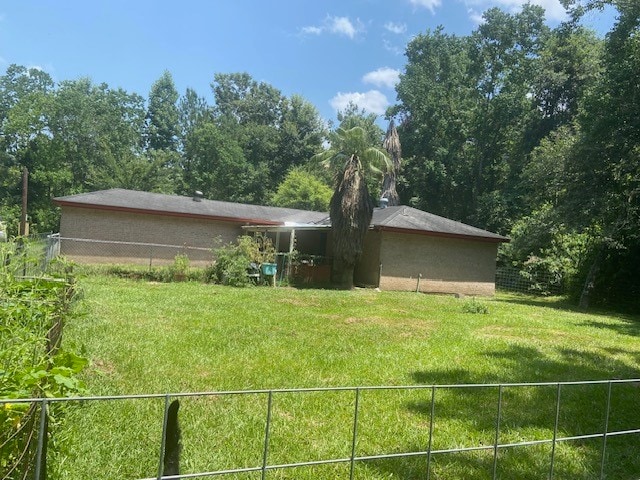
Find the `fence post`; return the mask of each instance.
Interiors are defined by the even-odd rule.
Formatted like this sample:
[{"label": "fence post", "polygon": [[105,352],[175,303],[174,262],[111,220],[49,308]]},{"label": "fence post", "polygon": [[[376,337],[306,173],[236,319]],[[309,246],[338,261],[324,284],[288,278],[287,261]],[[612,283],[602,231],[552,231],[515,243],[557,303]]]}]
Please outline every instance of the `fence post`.
[{"label": "fence post", "polygon": [[356,388],[355,393],[356,393],[355,398],[354,415],[352,444],[350,464],[350,480],[353,480],[355,471],[355,460],[357,437],[358,416],[359,408],[360,388]]},{"label": "fence post", "polygon": [[604,473],[606,456],[607,436],[609,425],[610,405],[611,401],[612,383],[611,381],[608,382],[607,401],[604,430],[603,439],[602,455],[601,462],[601,466],[600,479],[604,479]]},{"label": "fence post", "polygon": [[554,428],[552,444],[551,461],[550,469],[549,480],[553,480],[555,455],[556,443],[558,429],[560,409],[561,387],[561,383],[558,383],[557,386],[556,414]]},{"label": "fence post", "polygon": [[427,455],[427,472],[426,479],[429,480],[430,478],[430,469],[431,459],[432,443],[434,427],[435,400],[436,388],[434,384],[431,388],[431,399],[430,414],[429,437]]},{"label": "fence post", "polygon": [[503,386],[499,384],[498,401],[498,405],[496,423],[496,428],[494,446],[493,472],[493,479],[495,480],[497,477],[497,472],[498,450],[500,430],[501,413],[502,405],[502,398]]},{"label": "fence post", "polygon": [[37,480],[46,480],[47,474],[46,462],[47,450],[48,422],[47,409],[48,411],[48,403],[47,399],[42,399],[41,404],[39,431],[36,455],[36,464],[34,478]]},{"label": "fence post", "polygon": [[167,423],[170,400],[170,396],[166,394],[164,404],[164,409],[162,429],[162,433],[160,445],[159,459],[158,464],[157,479],[160,480],[164,473],[164,456],[166,445]]},{"label": "fence post", "polygon": [[272,408],[272,400],[273,392],[269,390],[268,397],[267,414],[265,432],[265,437],[263,453],[262,470],[261,478],[264,480],[266,479],[266,474],[268,455],[268,450],[270,434],[270,428]]}]

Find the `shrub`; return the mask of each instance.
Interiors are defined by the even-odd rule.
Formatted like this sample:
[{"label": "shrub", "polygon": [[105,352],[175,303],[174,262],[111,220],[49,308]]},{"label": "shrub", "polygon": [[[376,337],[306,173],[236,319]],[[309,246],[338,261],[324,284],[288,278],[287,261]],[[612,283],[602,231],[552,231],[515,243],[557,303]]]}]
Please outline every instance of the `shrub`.
[{"label": "shrub", "polygon": [[275,262],[275,250],[270,239],[264,235],[252,236],[245,235],[238,237],[236,244],[231,243],[214,250],[216,259],[213,265],[205,271],[205,277],[210,281],[232,286],[246,286],[250,285],[251,281],[247,274],[247,270],[252,263],[259,265],[266,262]]},{"label": "shrub", "polygon": [[479,301],[475,297],[465,301],[462,306],[462,310],[464,313],[479,314],[489,314],[489,309],[487,305]]},{"label": "shrub", "polygon": [[169,267],[169,271],[171,274],[172,280],[180,281],[184,281],[188,278],[190,263],[189,257],[184,254],[177,254],[174,259],[174,263]]}]

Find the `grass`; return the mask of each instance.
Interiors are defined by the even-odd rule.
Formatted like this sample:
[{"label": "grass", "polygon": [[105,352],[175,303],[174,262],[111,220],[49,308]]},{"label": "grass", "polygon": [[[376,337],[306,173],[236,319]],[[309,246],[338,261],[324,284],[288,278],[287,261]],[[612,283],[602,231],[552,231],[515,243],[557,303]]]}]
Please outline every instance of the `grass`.
[{"label": "grass", "polygon": [[[238,289],[194,283],[157,284],[95,276],[83,280],[85,314],[65,328],[65,341],[82,346],[93,364],[85,376],[91,393],[97,395],[376,385],[415,385],[586,380],[640,377],[640,318],[584,313],[568,308],[561,300],[505,295],[479,301],[489,313],[465,313],[465,301],[447,296],[357,290],[353,292],[259,288]],[[84,403],[70,415],[60,436],[68,451],[51,462],[58,477],[66,479],[137,478],[156,476],[163,399]],[[194,397],[182,400],[183,473],[261,465],[266,405],[266,395]],[[353,391],[274,394],[268,464],[350,457],[354,399]],[[357,456],[425,450],[429,438],[430,390],[373,390],[360,394]],[[494,443],[497,389],[438,390],[435,407],[433,449]],[[556,387],[504,388],[500,437],[502,443],[553,437]],[[607,386],[576,386],[563,389],[560,435],[577,435],[603,432]],[[602,439],[560,443],[556,448],[555,478],[599,478]],[[550,445],[500,450],[498,478],[538,479],[548,477]],[[431,473],[433,479],[492,478],[493,452],[434,455]],[[608,438],[606,464],[607,478],[628,479],[640,477],[639,435]],[[426,477],[425,457],[358,462],[355,479],[409,479]],[[637,386],[614,386],[609,430],[640,428],[640,399]],[[348,463],[272,471],[267,478],[348,478]],[[261,478],[255,473],[223,477],[238,479]]]}]

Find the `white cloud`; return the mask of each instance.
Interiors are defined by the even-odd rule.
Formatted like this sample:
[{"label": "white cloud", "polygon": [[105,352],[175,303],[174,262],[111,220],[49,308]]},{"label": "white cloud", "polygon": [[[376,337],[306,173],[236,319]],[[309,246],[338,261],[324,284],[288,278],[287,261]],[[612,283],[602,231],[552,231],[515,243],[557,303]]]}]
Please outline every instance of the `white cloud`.
[{"label": "white cloud", "polygon": [[368,83],[378,87],[382,87],[393,88],[399,81],[400,70],[398,70],[387,67],[383,67],[368,73],[364,75],[362,79],[364,83]]},{"label": "white cloud", "polygon": [[396,34],[404,34],[407,30],[407,25],[403,23],[401,23],[387,22],[384,26],[385,29],[390,32]]},{"label": "white cloud", "polygon": [[313,26],[306,26],[308,27],[303,27],[301,30],[303,34],[314,35],[320,35],[323,31],[321,27]]},{"label": "white cloud", "polygon": [[386,96],[377,90],[371,90],[367,92],[354,92],[344,93],[340,92],[330,100],[331,107],[337,112],[346,109],[351,102],[360,108],[377,115],[383,115],[389,105],[389,102]]},{"label": "white cloud", "polygon": [[330,32],[346,36],[353,39],[358,31],[352,22],[346,17],[330,17],[328,20],[328,27]]},{"label": "white cloud", "polygon": [[532,4],[541,6],[545,9],[547,19],[557,21],[567,20],[566,10],[562,6],[559,0],[464,0],[465,5],[469,8],[470,18],[476,23],[482,23],[480,12],[492,7],[498,6],[514,12],[520,10],[523,5],[528,2]]},{"label": "white cloud", "polygon": [[430,13],[435,13],[435,9],[436,7],[440,7],[442,2],[441,0],[410,0],[411,4],[417,7],[421,7],[426,8],[432,12]]},{"label": "white cloud", "polygon": [[357,34],[364,30],[362,23],[358,18],[353,22],[347,17],[336,17],[328,16],[321,25],[313,26],[306,26],[301,28],[301,33],[307,35],[319,35],[326,33],[345,36],[351,39],[355,38]]}]

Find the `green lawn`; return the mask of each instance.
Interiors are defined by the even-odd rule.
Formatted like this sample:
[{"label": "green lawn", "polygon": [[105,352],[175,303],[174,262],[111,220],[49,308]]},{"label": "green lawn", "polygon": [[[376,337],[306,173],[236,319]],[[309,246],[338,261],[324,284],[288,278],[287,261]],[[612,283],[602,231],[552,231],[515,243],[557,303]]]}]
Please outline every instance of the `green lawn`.
[{"label": "green lawn", "polygon": [[[561,300],[502,295],[480,301],[490,309],[488,314],[463,313],[467,300],[446,296],[356,290],[351,292],[262,288],[237,289],[193,283],[158,284],[90,276],[80,281],[84,291],[83,315],[65,328],[65,341],[83,347],[92,364],[85,377],[92,395],[106,395],[311,387],[563,381],[640,377],[640,318],[584,313],[566,307]],[[64,479],[152,478],[156,473],[163,405],[162,399],[109,402],[87,402],[70,414],[59,437],[67,453],[52,459],[53,468]],[[225,397],[198,397],[182,399],[183,473],[262,465],[266,395]],[[325,393],[275,394],[273,400],[269,464],[350,457],[354,396],[353,391]],[[357,452],[358,456],[425,450],[429,437],[431,390],[367,390],[360,395]],[[497,388],[478,390],[439,390],[436,398],[433,445],[435,449],[494,444]],[[503,443],[553,437],[556,387],[505,388],[500,437]],[[567,436],[603,432],[606,385],[564,387],[558,434]],[[599,478],[602,439],[560,443],[556,449],[555,478]],[[498,479],[547,479],[551,446],[541,445],[500,450]],[[493,452],[434,455],[432,460],[431,479],[492,478]],[[640,435],[608,438],[605,478],[628,479],[640,477]],[[358,462],[355,479],[401,479],[426,478],[426,457]],[[640,429],[640,391],[634,384],[613,387],[609,430]],[[266,478],[348,478],[349,464],[277,470]],[[260,478],[258,473],[222,477],[239,479]]]}]

